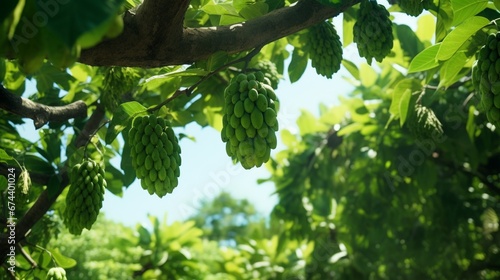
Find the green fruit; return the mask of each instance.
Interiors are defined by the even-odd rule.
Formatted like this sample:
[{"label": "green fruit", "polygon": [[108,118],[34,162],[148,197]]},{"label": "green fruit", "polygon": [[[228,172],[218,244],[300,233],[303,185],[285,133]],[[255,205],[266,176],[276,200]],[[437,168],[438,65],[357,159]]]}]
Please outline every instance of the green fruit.
[{"label": "green fruit", "polygon": [[389,17],[389,13],[383,5],[377,4],[377,2],[373,0],[362,1],[357,15],[357,19],[353,29],[354,41],[357,45],[358,50],[360,57],[365,57],[368,63],[371,64],[373,57],[376,61],[381,62],[389,54],[393,46],[392,22]]},{"label": "green fruit", "polygon": [[251,114],[251,120],[252,126],[256,129],[258,129],[262,127],[263,123],[263,116],[262,112],[258,110],[254,110]]},{"label": "green fruit", "polygon": [[255,89],[250,89],[248,93],[248,94],[250,101],[256,101],[258,97],[258,91]]},{"label": "green fruit", "polygon": [[104,171],[101,165],[90,159],[84,159],[80,165],[71,172],[70,181],[70,187],[66,199],[66,208],[64,214],[64,222],[71,234],[80,235],[84,227],[90,230],[97,217],[98,213],[101,208],[104,195],[104,190],[107,184],[104,178]]},{"label": "green fruit", "polygon": [[266,123],[268,126],[273,127],[277,121],[277,118],[276,113],[273,109],[269,108],[267,108],[264,113],[264,119]]},{"label": "green fruit", "polygon": [[479,93],[481,97],[481,101],[482,109],[485,113],[489,122],[490,122],[496,126],[500,126],[500,96],[500,79],[499,75],[500,65],[499,59],[500,45],[500,31],[495,34],[490,34],[487,38],[485,45],[480,49],[477,61],[473,67],[472,76],[473,85]]},{"label": "green fruit", "polygon": [[[244,106],[245,112],[250,113],[252,112],[255,106],[255,104],[250,98],[246,98],[244,102]],[[254,90],[255,92],[257,91],[255,90]]]},{"label": "green fruit", "polygon": [[258,109],[262,112],[263,112],[267,109],[268,105],[267,97],[262,94],[259,94],[258,99],[257,97],[256,105]]},{"label": "green fruit", "polygon": [[[180,165],[180,154],[181,150],[174,132],[167,121],[154,115],[150,115],[133,120],[131,131],[136,129],[135,135],[143,135],[138,143],[135,137],[129,137],[128,141],[132,147],[142,146],[144,151],[139,153],[131,153],[132,165],[136,171],[136,175],[141,181],[141,186],[151,194],[155,194],[161,197],[168,193],[171,193],[178,183],[177,177],[175,180],[167,180],[166,174],[170,173],[180,175],[179,167]],[[175,159],[173,163],[172,159]]]},{"label": "green fruit", "polygon": [[250,114],[246,113],[242,116],[241,121],[241,126],[246,129],[248,129],[251,125],[251,123]]},{"label": "green fruit", "polygon": [[237,102],[234,107],[234,116],[238,117],[236,118],[241,118],[245,111],[244,106],[242,101],[241,100]]},{"label": "green fruit", "polygon": [[[240,162],[243,167],[248,169],[254,166],[259,166],[268,160],[267,151],[276,146],[272,140],[276,138],[273,127],[277,128],[276,111],[271,108],[271,102],[277,99],[275,95],[271,96],[268,95],[269,90],[265,87],[271,87],[262,83],[265,78],[264,74],[258,71],[254,74],[250,74],[244,77],[238,76],[231,81],[229,85],[237,84],[238,92],[231,94],[228,87],[224,92],[224,98],[226,100],[222,121],[223,127],[221,131],[221,140],[226,143],[225,148],[227,154],[235,160]],[[259,151],[254,145],[254,139],[260,138],[259,144],[263,144]],[[176,171],[176,164],[172,164],[173,171]],[[265,122],[266,113],[269,121]],[[267,137],[272,141],[266,142]],[[234,103],[234,108],[229,107]],[[259,135],[265,135],[261,138]],[[273,136],[269,136],[272,132]]]},{"label": "green fruit", "polygon": [[66,273],[66,271],[61,267],[53,267],[49,269],[46,276],[46,280],[67,280]]},{"label": "green fruit", "polygon": [[343,51],[340,39],[333,25],[329,21],[325,21],[308,29],[307,44],[312,65],[316,70],[317,73],[328,78],[329,78],[340,69]]},{"label": "green fruit", "polygon": [[419,15],[423,12],[424,8],[425,2],[429,3],[429,0],[397,0],[397,2],[402,11],[411,16],[415,17]]}]

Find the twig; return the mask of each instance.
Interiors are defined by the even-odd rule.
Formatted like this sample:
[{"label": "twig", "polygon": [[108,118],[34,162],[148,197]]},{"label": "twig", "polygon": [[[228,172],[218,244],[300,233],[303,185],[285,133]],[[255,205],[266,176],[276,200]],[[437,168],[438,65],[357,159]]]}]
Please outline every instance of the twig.
[{"label": "twig", "polygon": [[31,267],[32,269],[38,267],[37,263],[33,260],[28,252],[26,252],[22,246],[18,244],[17,246],[19,250],[23,256],[31,265]]},{"label": "twig", "polygon": [[221,66],[210,72],[188,88],[183,90],[178,90],[171,96],[162,102],[158,104],[154,107],[147,110],[149,113],[159,110],[163,106],[167,104],[179,96],[184,94],[189,97],[192,93],[200,84],[208,79],[222,70],[227,68],[233,65],[241,62],[245,62],[245,69],[248,63],[252,57],[259,53],[263,46],[259,46],[253,50],[243,57],[240,58],[227,63]]}]

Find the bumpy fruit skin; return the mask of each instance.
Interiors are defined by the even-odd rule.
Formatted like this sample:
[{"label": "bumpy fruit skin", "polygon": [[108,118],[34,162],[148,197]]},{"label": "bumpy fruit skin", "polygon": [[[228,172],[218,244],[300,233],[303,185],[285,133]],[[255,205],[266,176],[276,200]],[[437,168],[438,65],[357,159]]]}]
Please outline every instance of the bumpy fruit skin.
[{"label": "bumpy fruit skin", "polygon": [[86,228],[90,230],[96,220],[102,206],[102,202],[104,198],[104,191],[107,185],[104,176],[104,171],[103,167],[92,159],[86,159],[81,163],[76,165],[71,169],[70,180],[71,184],[66,197],[66,205],[64,221],[70,233],[77,235],[81,234],[82,230]]},{"label": "bumpy fruit skin", "polygon": [[141,185],[143,189],[147,190],[150,195],[155,194],[162,197],[168,193],[171,193],[178,184],[178,178],[180,174],[181,159],[180,155],[181,151],[178,141],[171,126],[165,119],[152,115],[136,117],[132,122],[132,126],[128,133],[128,137],[131,148],[132,165],[136,172],[136,176],[141,180]]},{"label": "bumpy fruit skin", "polygon": [[262,73],[258,72],[254,74],[240,74],[232,79],[224,94],[225,104],[223,119],[223,128],[221,132],[221,138],[226,144],[226,152],[234,161],[239,161],[246,170],[256,166],[258,167],[269,160],[271,149],[276,148],[277,142],[275,133],[278,129],[277,114],[279,107],[279,103],[272,87],[264,82],[265,78]]},{"label": "bumpy fruit skin", "polygon": [[409,129],[414,136],[419,139],[432,139],[439,136],[443,134],[442,125],[439,120],[431,109],[427,107],[417,104],[414,111],[409,116],[408,123]]},{"label": "bumpy fruit skin", "polygon": [[328,21],[324,22],[309,28],[308,37],[309,55],[312,65],[318,74],[329,78],[340,69],[343,51],[340,39],[332,23]]},{"label": "bumpy fruit skin", "polygon": [[353,31],[354,36],[353,40],[357,44],[358,52],[361,57],[365,57],[368,63],[371,64],[373,57],[376,61],[381,62],[388,55],[393,47],[393,42],[392,23],[389,17],[389,13],[384,6],[376,3],[376,1],[370,0],[368,1],[362,1],[358,11],[357,18]]},{"label": "bumpy fruit skin", "polygon": [[479,90],[481,97],[481,104],[489,122],[498,127],[500,124],[500,53],[499,55],[500,47],[499,48],[500,40],[500,32],[488,35],[486,44],[480,49],[476,67],[473,71],[473,82],[476,87],[478,83]]},{"label": "bumpy fruit skin", "polygon": [[402,11],[406,13],[408,15],[416,17],[417,16],[421,14],[424,9],[425,2],[429,2],[426,0],[398,0],[397,2]]},{"label": "bumpy fruit skin", "polygon": [[279,82],[282,76],[279,73],[275,64],[272,62],[268,60],[262,60],[257,62],[256,68],[260,70],[264,75],[265,79],[263,80],[274,89],[277,89],[278,87]]},{"label": "bumpy fruit skin", "polygon": [[104,75],[104,78],[101,90],[101,100],[107,111],[113,112],[120,103],[124,94],[132,90],[134,86],[134,75],[133,71],[129,68],[123,67],[104,67],[100,69],[102,70]]},{"label": "bumpy fruit skin", "polygon": [[50,269],[49,270],[47,274],[46,279],[47,280],[67,280],[66,273],[66,271],[61,267],[54,267]]}]

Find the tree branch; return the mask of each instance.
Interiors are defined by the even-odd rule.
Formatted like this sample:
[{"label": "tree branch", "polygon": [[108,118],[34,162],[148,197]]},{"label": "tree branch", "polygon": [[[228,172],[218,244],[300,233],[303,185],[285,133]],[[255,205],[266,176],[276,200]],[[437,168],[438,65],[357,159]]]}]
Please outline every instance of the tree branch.
[{"label": "tree branch", "polygon": [[0,84],[0,108],[17,115],[33,119],[35,127],[37,130],[50,121],[62,122],[72,118],[84,118],[87,114],[87,107],[85,103],[80,100],[70,104],[62,106],[49,106],[37,103],[25,98],[13,94],[6,89]]},{"label": "tree branch", "polygon": [[[181,3],[179,8],[169,3],[165,5],[166,0],[150,0],[145,2],[135,15],[128,13],[124,19],[125,26],[122,34],[116,38],[103,42],[92,48],[82,51],[80,62],[91,65],[101,66],[110,65],[138,67],[154,67],[185,64],[204,59],[218,51],[225,51],[229,53],[239,52],[261,46],[289,35],[338,15],[348,8],[360,2],[360,0],[345,0],[336,7],[325,6],[313,0],[301,0],[296,5],[279,9],[257,18],[241,23],[225,26],[202,28],[185,28],[181,34],[177,33],[179,21],[183,19],[180,15],[185,12],[186,4],[184,0],[174,0]],[[160,18],[152,9],[159,9],[165,12],[165,6],[174,7],[167,12],[172,15],[171,24],[163,33],[160,29],[165,25],[159,26],[157,21],[165,21],[165,18]],[[154,39],[150,37],[152,33],[157,35]],[[149,17],[157,19],[152,21]]]}]

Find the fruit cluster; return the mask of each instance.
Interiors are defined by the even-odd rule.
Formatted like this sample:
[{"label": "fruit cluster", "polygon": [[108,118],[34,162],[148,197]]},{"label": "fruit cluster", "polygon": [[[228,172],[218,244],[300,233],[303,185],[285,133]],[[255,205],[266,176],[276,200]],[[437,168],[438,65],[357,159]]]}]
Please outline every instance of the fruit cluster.
[{"label": "fruit cluster", "polygon": [[224,94],[225,100],[225,107],[223,117],[223,127],[221,133],[221,138],[226,144],[226,153],[235,160],[239,161],[246,170],[256,166],[258,167],[269,160],[271,150],[277,147],[277,139],[275,133],[278,129],[277,112],[279,105],[276,95],[270,84],[265,82],[266,80],[263,73],[259,71],[247,75],[242,73],[232,79]]},{"label": "fruit cluster", "polygon": [[266,81],[266,82],[269,86],[270,84],[273,89],[277,89],[279,81],[281,77],[281,76],[278,71],[276,65],[272,62],[268,60],[259,60],[256,66],[256,68],[260,70],[264,75],[265,79],[267,78],[270,81]]},{"label": "fruit cluster", "polygon": [[104,171],[103,167],[92,159],[86,159],[81,163],[75,165],[72,169],[70,179],[71,184],[66,197],[65,223],[70,233],[77,235],[81,234],[82,230],[86,228],[90,230],[95,221],[102,206],[102,202],[104,198],[104,191],[107,184],[104,178]]},{"label": "fruit cluster", "polygon": [[323,22],[310,28],[308,34],[309,55],[312,65],[318,74],[329,78],[340,69],[343,51],[340,39],[332,23],[328,21]]},{"label": "fruit cluster", "polygon": [[392,23],[389,17],[389,13],[383,5],[377,4],[377,2],[373,0],[362,1],[357,15],[357,19],[353,29],[354,41],[357,45],[358,50],[360,57],[365,57],[368,63],[371,64],[373,57],[376,61],[380,62],[388,55],[393,47],[393,42]]},{"label": "fruit cluster", "polygon": [[132,165],[136,171],[136,175],[141,181],[141,186],[151,194],[156,194],[160,197],[172,192],[174,188],[178,185],[178,178],[180,174],[181,157],[180,156],[181,150],[177,139],[171,126],[165,119],[152,115],[146,116],[138,116],[133,120],[131,129],[128,133],[128,137],[131,148]]},{"label": "fruit cluster", "polygon": [[500,32],[488,35],[486,44],[480,49],[474,76],[474,80],[479,81],[479,89],[481,96],[481,102],[487,117],[488,121],[496,126],[500,126]]},{"label": "fruit cluster", "polygon": [[67,280],[66,273],[66,271],[61,267],[53,267],[49,269],[49,270],[46,277],[46,280]]},{"label": "fruit cluster", "polygon": [[408,121],[409,129],[414,136],[420,139],[432,139],[438,136],[443,134],[442,124],[440,122],[433,111],[429,108],[418,104],[415,107],[415,111],[410,114]]}]

